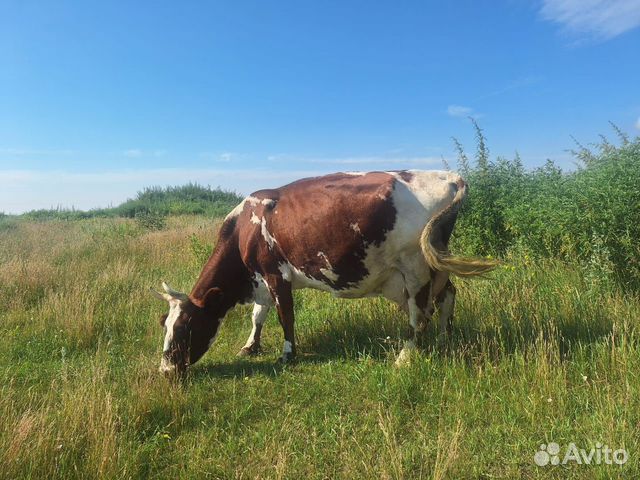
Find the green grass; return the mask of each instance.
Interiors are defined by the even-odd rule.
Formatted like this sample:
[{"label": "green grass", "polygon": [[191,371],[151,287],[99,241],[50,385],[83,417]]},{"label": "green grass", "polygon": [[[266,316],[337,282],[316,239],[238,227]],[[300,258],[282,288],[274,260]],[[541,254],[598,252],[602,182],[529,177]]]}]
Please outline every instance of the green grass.
[{"label": "green grass", "polygon": [[[111,218],[39,223],[16,219],[0,235],[0,478],[601,478],[636,478],[639,474],[640,379],[640,344],[637,327],[640,298],[602,285],[575,266],[515,256],[488,281],[459,282],[454,334],[446,349],[438,349],[433,328],[427,332],[422,352],[407,368],[394,368],[398,334],[408,322],[398,309],[382,299],[337,300],[315,290],[296,293],[298,362],[287,367],[274,366],[282,344],[282,331],[272,313],[264,330],[265,355],[249,360],[234,357],[250,331],[249,307],[237,307],[226,319],[215,345],[182,383],[173,383],[157,374],[163,333],[156,319],[166,308],[147,292],[165,279],[178,289],[189,290],[200,271],[203,247],[213,242],[219,222],[199,216],[168,217],[166,229],[149,231],[132,220]],[[625,466],[605,465],[536,466],[532,460],[540,444],[552,441],[589,448],[598,442],[629,451]]]}]

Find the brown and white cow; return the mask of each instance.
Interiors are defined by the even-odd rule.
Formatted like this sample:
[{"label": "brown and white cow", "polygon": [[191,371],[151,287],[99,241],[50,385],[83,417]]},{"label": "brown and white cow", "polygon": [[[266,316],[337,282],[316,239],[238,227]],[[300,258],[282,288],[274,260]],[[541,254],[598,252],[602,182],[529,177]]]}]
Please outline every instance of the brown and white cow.
[{"label": "brown and white cow", "polygon": [[277,189],[257,191],[243,200],[224,220],[216,247],[189,295],[177,292],[163,283],[164,293],[154,293],[169,302],[170,311],[161,321],[166,330],[160,371],[181,371],[198,360],[211,345],[227,312],[238,304],[254,303],[252,331],[240,355],[259,352],[261,330],[269,309],[275,306],[284,332],[283,363],[296,355],[292,290],[306,288],[323,290],[343,299],[382,295],[408,311],[410,332],[398,359],[401,363],[415,346],[415,336],[434,312],[434,302],[439,305],[441,330],[449,329],[456,291],[449,279],[449,273],[465,276],[481,275],[494,267],[491,261],[454,257],[446,250],[460,204],[468,187],[459,175],[446,171],[410,171],[342,173],[303,179]]}]

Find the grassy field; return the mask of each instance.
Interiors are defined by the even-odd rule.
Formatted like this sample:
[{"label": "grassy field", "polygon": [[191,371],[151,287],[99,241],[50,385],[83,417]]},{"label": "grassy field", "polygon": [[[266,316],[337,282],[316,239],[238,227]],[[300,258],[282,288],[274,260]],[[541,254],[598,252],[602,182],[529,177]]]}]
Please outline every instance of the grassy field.
[{"label": "grassy field", "polygon": [[[212,244],[219,222],[202,217],[169,217],[163,230],[151,231],[132,220],[112,218],[39,222],[17,220],[0,224],[0,478],[487,478],[636,478],[640,473],[640,340],[637,327],[640,297],[598,284],[597,278],[557,262],[513,258],[488,281],[459,282],[454,334],[446,350],[436,347],[434,328],[428,331],[423,353],[407,368],[393,368],[398,333],[408,323],[404,315],[383,299],[338,300],[310,290],[296,293],[299,361],[287,367],[274,366],[282,344],[282,331],[272,313],[264,330],[265,355],[247,360],[234,357],[250,331],[249,307],[236,308],[227,318],[213,348],[192,370],[184,382],[175,384],[158,375],[162,334],[157,318],[167,308],[147,292],[163,280],[187,292],[199,274],[207,244]],[[626,464],[536,466],[533,459],[540,446],[553,441],[565,446],[570,442],[588,450],[598,442],[629,452]]]}]

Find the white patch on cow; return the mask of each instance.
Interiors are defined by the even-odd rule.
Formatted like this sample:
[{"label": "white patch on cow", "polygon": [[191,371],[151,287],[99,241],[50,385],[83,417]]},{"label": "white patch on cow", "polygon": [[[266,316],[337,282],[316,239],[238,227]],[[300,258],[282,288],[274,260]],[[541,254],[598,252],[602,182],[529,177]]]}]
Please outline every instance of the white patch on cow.
[{"label": "white patch on cow", "polygon": [[225,221],[231,218],[239,216],[242,212],[244,208],[246,200],[245,198],[241,203],[236,206],[225,218]]},{"label": "white patch on cow", "polygon": [[261,305],[269,306],[273,304],[271,294],[265,279],[262,276],[262,275],[256,272],[253,276],[258,286],[254,287],[253,296],[255,303]]},{"label": "white patch on cow", "polygon": [[329,260],[327,256],[324,252],[320,251],[318,251],[317,254],[317,256],[322,258],[331,269],[331,265]]},{"label": "white patch on cow", "polygon": [[181,313],[181,304],[177,300],[173,300],[169,302],[170,309],[165,322],[165,327],[166,331],[165,336],[163,347],[163,352],[168,352],[171,342],[173,338],[174,330],[174,325]]},{"label": "white patch on cow", "polygon": [[292,285],[292,289],[296,289],[311,288],[324,291],[333,292],[332,288],[327,284],[308,275],[300,268],[293,265],[289,262],[284,262],[279,265],[279,270],[282,272],[287,270],[290,276],[290,281]]},{"label": "white patch on cow", "polygon": [[387,198],[384,194],[380,193],[379,194],[378,192],[377,197],[382,200],[386,200]]},{"label": "white patch on cow", "polygon": [[248,196],[245,200],[247,202],[253,207],[254,207],[258,206],[261,202],[261,200],[257,198],[252,196]]},{"label": "white patch on cow", "polygon": [[243,348],[251,348],[258,339],[259,333],[267,317],[269,311],[271,307],[270,305],[262,305],[255,303],[252,313],[252,329],[250,334]]},{"label": "white patch on cow", "polygon": [[361,235],[362,234],[358,223],[357,222],[355,223],[350,224],[350,228],[355,232]]},{"label": "white patch on cow", "polygon": [[256,212],[252,212],[251,219],[250,217],[250,222],[254,224],[260,224],[261,222],[260,218],[254,213]]},{"label": "white patch on cow", "polygon": [[348,172],[343,172],[347,175],[356,176],[363,176],[367,174],[368,172],[355,171],[352,171]]},{"label": "white patch on cow", "polygon": [[401,188],[394,189],[394,206],[406,217],[414,214],[414,220],[423,217],[425,222],[453,201],[457,189],[455,185],[462,179],[457,173],[448,171],[411,171],[412,175],[411,180],[400,185]]},{"label": "white patch on cow", "polygon": [[285,339],[283,346],[283,354],[285,355],[293,352],[292,343],[286,340]]},{"label": "white patch on cow", "polygon": [[253,294],[255,303],[261,305],[268,306],[272,306],[275,301],[275,305],[279,305],[279,299],[277,295],[273,290],[268,284],[262,275],[256,272],[254,275],[254,278],[258,284],[258,286],[254,288]]},{"label": "white patch on cow", "polygon": [[283,262],[278,265],[278,268],[281,273],[282,277],[285,281],[291,282],[292,278],[292,274],[291,269],[288,264]]},{"label": "white patch on cow", "polygon": [[159,369],[161,373],[167,373],[174,370],[175,366],[165,358],[164,354],[170,352],[170,347],[174,334],[174,326],[181,313],[181,305],[179,301],[175,300],[171,300],[169,303],[170,310],[165,321],[165,336],[163,344],[163,355],[161,359],[161,363]]},{"label": "white patch on cow", "polygon": [[320,272],[327,278],[332,281],[335,282],[339,279],[339,277],[336,273],[331,270],[322,268],[320,268]]},{"label": "white patch on cow", "polygon": [[266,219],[262,216],[261,225],[261,232],[263,237],[269,246],[270,249],[273,249],[274,244],[278,241],[271,235],[267,229],[266,223]]},{"label": "white patch on cow", "polygon": [[333,281],[337,281],[339,277],[333,270],[333,268],[327,256],[324,252],[318,251],[317,256],[321,257],[325,262],[328,268],[320,268],[320,272],[328,279]]},{"label": "white patch on cow", "polygon": [[408,311],[407,300],[405,294],[405,278],[399,270],[393,269],[388,277],[381,287],[380,294],[384,297],[394,302],[399,305],[404,309]]},{"label": "white patch on cow", "polygon": [[245,205],[247,202],[250,206],[255,207],[260,204],[265,205],[270,205],[276,202],[271,199],[265,199],[261,200],[257,198],[252,196],[248,196],[240,203],[225,217],[225,221],[230,218],[236,217],[240,215],[244,209]]}]

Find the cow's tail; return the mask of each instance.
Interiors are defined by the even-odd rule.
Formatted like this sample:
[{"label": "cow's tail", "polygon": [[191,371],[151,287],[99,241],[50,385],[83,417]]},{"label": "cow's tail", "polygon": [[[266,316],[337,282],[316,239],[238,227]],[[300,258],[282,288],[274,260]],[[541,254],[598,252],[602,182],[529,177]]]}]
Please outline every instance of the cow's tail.
[{"label": "cow's tail", "polygon": [[[437,242],[434,233],[439,232],[441,224],[447,221],[453,221],[467,192],[467,184],[460,178],[457,183],[458,188],[453,200],[450,204],[430,219],[421,233],[420,244],[425,260],[429,267],[437,271],[445,271],[463,277],[481,276],[493,270],[500,262],[486,258],[457,256],[449,253],[446,249],[446,242]],[[445,247],[441,251],[438,246]],[[437,246],[436,242],[442,244]]]}]

